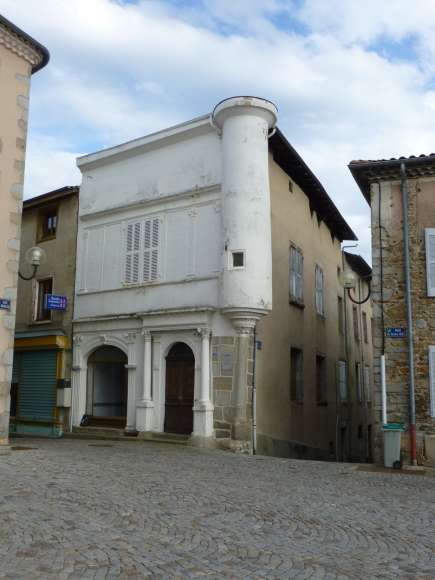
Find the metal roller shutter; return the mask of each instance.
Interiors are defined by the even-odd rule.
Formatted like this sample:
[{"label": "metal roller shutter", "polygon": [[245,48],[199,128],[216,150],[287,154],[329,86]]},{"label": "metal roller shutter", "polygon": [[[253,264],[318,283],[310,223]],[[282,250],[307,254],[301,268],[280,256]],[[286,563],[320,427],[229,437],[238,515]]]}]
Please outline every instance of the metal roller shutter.
[{"label": "metal roller shutter", "polygon": [[57,351],[53,350],[46,351],[30,351],[21,353],[21,368],[19,384],[19,394],[18,413],[20,418],[29,420],[42,421],[53,421],[53,413],[56,403],[56,369]]}]

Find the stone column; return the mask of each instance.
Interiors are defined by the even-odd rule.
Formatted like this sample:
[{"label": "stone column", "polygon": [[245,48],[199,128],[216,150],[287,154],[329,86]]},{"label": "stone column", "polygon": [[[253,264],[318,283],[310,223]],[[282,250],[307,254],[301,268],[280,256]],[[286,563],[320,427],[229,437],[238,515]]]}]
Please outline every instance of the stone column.
[{"label": "stone column", "polygon": [[210,328],[199,328],[197,331],[201,338],[201,353],[200,374],[201,378],[199,392],[199,398],[195,400],[194,410],[194,428],[193,437],[204,438],[212,437],[213,433],[213,414],[214,408],[210,398]]},{"label": "stone column", "polygon": [[152,394],[151,390],[152,386],[152,334],[147,330],[143,330],[142,334],[144,341],[144,356],[143,379],[141,399],[136,408],[136,427],[138,431],[143,432],[151,430],[153,415],[154,403],[152,399]]},{"label": "stone column", "polygon": [[124,336],[128,345],[128,362],[125,366],[128,372],[128,384],[127,407],[127,417],[125,431],[128,432],[134,432],[136,429],[136,358],[136,333],[129,333]]},{"label": "stone column", "polygon": [[71,422],[71,428],[80,426],[81,419],[86,412],[87,371],[87,365],[85,361],[82,361],[81,346],[83,339],[82,335],[75,335],[73,338],[73,360],[71,377],[72,397]]}]

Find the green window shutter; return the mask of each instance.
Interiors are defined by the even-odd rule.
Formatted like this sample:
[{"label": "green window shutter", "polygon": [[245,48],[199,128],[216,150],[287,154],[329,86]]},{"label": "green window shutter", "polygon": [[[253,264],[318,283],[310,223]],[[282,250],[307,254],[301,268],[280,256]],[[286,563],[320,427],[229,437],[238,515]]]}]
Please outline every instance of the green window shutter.
[{"label": "green window shutter", "polygon": [[19,383],[19,393],[18,414],[20,418],[29,420],[42,421],[52,421],[54,409],[56,404],[56,387],[57,385],[56,374],[57,351],[53,350],[41,351],[30,351],[21,353],[21,371]]}]

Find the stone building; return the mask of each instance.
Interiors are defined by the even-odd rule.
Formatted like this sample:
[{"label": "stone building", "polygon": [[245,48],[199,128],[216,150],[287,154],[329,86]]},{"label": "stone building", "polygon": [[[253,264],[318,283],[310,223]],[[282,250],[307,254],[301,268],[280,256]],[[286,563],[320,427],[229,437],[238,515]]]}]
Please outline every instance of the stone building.
[{"label": "stone building", "polygon": [[23,204],[21,235],[21,253],[20,268],[23,273],[26,269],[24,256],[27,249],[36,245],[45,251],[46,261],[39,267],[36,277],[30,281],[19,279],[17,301],[15,343],[11,394],[10,433],[55,436],[60,436],[69,425],[70,387],[72,348],[72,323],[75,277],[79,187],[64,187],[57,190],[26,200]]},{"label": "stone building", "polygon": [[[343,266],[340,241],[356,237],[332,202],[324,188],[276,126],[277,110],[271,102],[253,97],[236,97],[219,102],[213,113],[151,135],[80,158],[77,163],[83,175],[80,192],[72,379],[72,428],[79,430],[84,426],[125,428],[126,432],[152,438],[164,433],[183,435],[200,444],[246,449],[256,445],[259,452],[334,458],[367,455],[367,450],[353,451],[352,429],[359,430],[338,408],[351,408],[348,395],[350,371],[346,368],[338,324],[338,296],[344,294],[338,276]],[[342,400],[338,399],[338,368],[341,362],[341,377]]]},{"label": "stone building", "polygon": [[31,76],[47,64],[49,55],[45,47],[0,15],[0,95],[1,99],[0,116],[0,248],[2,259],[0,263],[0,301],[1,307],[0,316],[0,445],[8,445],[9,421],[10,389],[12,371],[16,297],[20,243],[21,205],[23,186],[30,84]]},{"label": "stone building", "polygon": [[[404,423],[407,429],[402,438],[402,452],[405,459],[414,463],[423,461],[424,457],[434,463],[435,459],[434,439],[435,431],[435,308],[434,240],[435,224],[435,155],[375,161],[352,161],[349,167],[366,200],[371,205],[373,262],[374,353],[375,369],[374,379],[375,409],[374,424],[375,458],[380,461],[383,455],[382,442],[382,411],[381,356],[385,356],[386,384],[386,411],[388,421]],[[408,237],[409,292],[407,292],[406,276],[404,215],[408,224]],[[407,306],[407,296],[409,296],[409,310]]]}]

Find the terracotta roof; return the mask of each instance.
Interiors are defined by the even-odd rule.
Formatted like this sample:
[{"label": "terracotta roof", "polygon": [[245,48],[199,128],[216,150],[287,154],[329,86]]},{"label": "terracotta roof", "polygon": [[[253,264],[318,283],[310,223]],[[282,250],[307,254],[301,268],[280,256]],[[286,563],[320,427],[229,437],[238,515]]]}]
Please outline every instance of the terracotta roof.
[{"label": "terracotta roof", "polygon": [[413,156],[375,160],[354,160],[349,163],[348,167],[357,183],[367,202],[370,206],[370,186],[372,182],[387,181],[391,181],[400,179],[400,166],[404,162],[407,176],[411,178],[421,178],[435,175],[435,152],[428,155]]},{"label": "terracotta roof", "polygon": [[24,43],[29,44],[36,50],[41,54],[41,61],[36,65],[32,67],[32,73],[34,73],[46,66],[49,60],[50,56],[49,52],[45,46],[44,46],[18,27],[0,14],[0,24],[7,28],[11,32],[20,38]]},{"label": "terracotta roof", "polygon": [[79,186],[64,186],[64,187],[48,192],[32,198],[28,199],[23,202],[23,210],[40,205],[54,201],[60,198],[66,197],[70,195],[79,195]]},{"label": "terracotta roof", "polygon": [[341,241],[346,240],[357,240],[356,236],[331,199],[321,183],[294,148],[288,141],[281,131],[278,128],[275,133],[269,140],[269,147],[276,162],[306,194],[309,200],[311,211],[315,211],[330,229],[331,233]]}]

